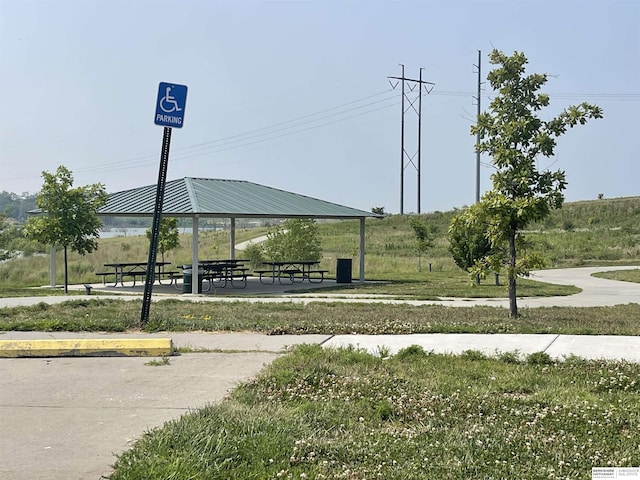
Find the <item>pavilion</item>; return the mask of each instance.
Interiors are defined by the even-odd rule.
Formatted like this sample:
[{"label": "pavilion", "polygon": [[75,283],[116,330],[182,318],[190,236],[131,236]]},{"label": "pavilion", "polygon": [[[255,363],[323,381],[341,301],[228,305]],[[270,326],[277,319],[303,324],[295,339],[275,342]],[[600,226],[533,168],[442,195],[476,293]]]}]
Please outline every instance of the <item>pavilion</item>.
[{"label": "pavilion", "polygon": [[[365,282],[365,218],[383,218],[380,215],[286,191],[246,181],[236,180],[184,177],[166,182],[162,215],[180,218],[191,218],[193,223],[192,258],[192,265],[198,264],[198,227],[200,218],[219,218],[230,219],[230,259],[235,257],[235,219],[257,218],[270,219],[304,218],[319,219],[360,219],[359,266],[359,282]],[[157,186],[155,184],[109,194],[107,204],[97,212],[99,216],[138,217],[153,217],[154,213]],[[197,289],[198,281],[194,279],[192,288]]]}]

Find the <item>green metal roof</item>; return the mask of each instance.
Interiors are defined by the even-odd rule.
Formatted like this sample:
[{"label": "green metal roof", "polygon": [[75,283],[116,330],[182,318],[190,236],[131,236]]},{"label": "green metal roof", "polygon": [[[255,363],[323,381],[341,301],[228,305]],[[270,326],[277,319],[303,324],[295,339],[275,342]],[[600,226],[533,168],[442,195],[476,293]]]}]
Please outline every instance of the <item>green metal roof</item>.
[{"label": "green metal roof", "polygon": [[[206,217],[249,218],[253,217],[272,218],[310,217],[317,218],[345,218],[382,217],[372,213],[246,181],[186,177],[181,179],[173,180],[166,183],[162,214],[178,217],[191,217],[195,215]],[[152,216],[155,208],[156,184],[110,194],[107,204],[97,212],[100,216]]]}]

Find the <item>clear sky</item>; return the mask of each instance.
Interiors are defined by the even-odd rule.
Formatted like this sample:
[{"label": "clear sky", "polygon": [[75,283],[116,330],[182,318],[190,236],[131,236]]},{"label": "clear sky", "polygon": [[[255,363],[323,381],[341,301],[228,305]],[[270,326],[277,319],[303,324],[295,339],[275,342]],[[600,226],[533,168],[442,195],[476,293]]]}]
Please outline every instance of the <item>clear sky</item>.
[{"label": "clear sky", "polygon": [[[400,92],[391,88],[387,76],[400,76],[402,62],[407,77],[417,78],[423,66],[423,79],[436,84],[422,102],[422,211],[446,210],[471,204],[475,198],[475,139],[468,133],[475,115],[477,50],[481,50],[483,75],[490,69],[487,55],[493,47],[508,53],[523,51],[529,60],[529,73],[551,74],[544,90],[551,95],[551,106],[540,115],[547,120],[569,105],[587,101],[602,106],[605,118],[571,130],[560,139],[555,158],[540,160],[540,166],[566,170],[568,179],[567,201],[640,195],[640,2],[636,0],[429,1],[331,0],[127,1],[0,0],[0,91],[3,97],[0,118],[0,191],[36,193],[42,186],[41,173],[64,165],[74,173],[76,186],[102,182],[110,193],[156,183],[163,129],[153,123],[159,81],[189,86],[184,128],[173,130],[168,180],[187,176],[247,180],[366,210],[379,206],[394,214],[400,211]],[[404,212],[417,211],[416,169],[409,163],[405,170]],[[407,112],[405,147],[409,156],[417,152],[416,114]],[[490,159],[482,157],[481,191],[490,188]],[[488,88],[482,94],[483,111],[493,94]]]}]

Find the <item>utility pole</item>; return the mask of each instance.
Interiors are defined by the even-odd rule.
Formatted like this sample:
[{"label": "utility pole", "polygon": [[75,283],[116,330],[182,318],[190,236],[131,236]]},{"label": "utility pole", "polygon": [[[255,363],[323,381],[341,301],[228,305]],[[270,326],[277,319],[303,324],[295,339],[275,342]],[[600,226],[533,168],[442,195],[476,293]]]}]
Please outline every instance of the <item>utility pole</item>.
[{"label": "utility pole", "polygon": [[[477,115],[476,122],[478,122],[481,112],[481,52],[482,51],[478,50],[478,64],[474,65],[477,69],[477,97],[475,97],[477,104]],[[479,149],[480,139],[480,134],[478,131],[476,141],[476,193],[475,200],[477,204],[480,200],[480,153]]]},{"label": "utility pole", "polygon": [[[417,173],[417,213],[420,214],[421,212],[421,125],[422,103],[422,96],[421,91],[418,97],[418,132]],[[422,85],[422,71],[425,69],[421,67],[419,70],[419,84]]]},{"label": "utility pole", "polygon": [[[419,79],[413,79],[405,77],[405,66],[401,63],[402,70],[402,77],[389,76],[388,79],[398,80],[395,84],[388,80],[394,90],[401,83],[401,129],[400,168],[400,214],[404,214],[404,171],[409,165],[413,165],[417,172],[417,213],[421,213],[421,125],[422,103],[423,87],[428,95],[433,89],[434,83],[422,80],[422,67],[419,71]],[[416,154],[410,156],[406,151],[405,146],[405,115],[409,108],[405,108],[405,100],[409,103],[409,107],[417,114],[418,120],[418,149]],[[409,94],[417,92],[417,98],[409,98]],[[405,82],[408,82],[408,94],[405,86]],[[413,162],[417,153],[417,165]],[[414,105],[418,99],[418,110]]]},{"label": "utility pole", "polygon": [[400,64],[402,68],[402,84],[401,107],[401,147],[400,156],[401,160],[400,167],[400,214],[403,214],[404,210],[404,142],[404,129],[405,125],[404,121],[405,107],[405,85],[404,81],[405,73],[405,64]]}]

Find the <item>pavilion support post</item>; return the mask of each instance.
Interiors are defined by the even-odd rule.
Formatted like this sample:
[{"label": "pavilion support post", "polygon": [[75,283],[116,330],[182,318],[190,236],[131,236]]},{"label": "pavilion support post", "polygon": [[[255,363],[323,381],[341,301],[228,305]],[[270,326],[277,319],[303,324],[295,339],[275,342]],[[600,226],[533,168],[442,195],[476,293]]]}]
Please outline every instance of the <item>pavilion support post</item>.
[{"label": "pavilion support post", "polygon": [[198,215],[195,215],[192,220],[192,269],[191,267],[192,275],[192,294],[199,294],[198,287],[200,281],[199,276],[199,269],[198,260],[199,256],[198,249],[198,233],[199,219]]},{"label": "pavilion support post", "polygon": [[360,244],[359,267],[359,282],[364,284],[365,278],[365,218],[360,218]]},{"label": "pavilion support post", "polygon": [[236,232],[236,222],[235,224],[236,219],[231,217],[230,222],[230,259],[235,259],[235,252]]},{"label": "pavilion support post", "polygon": [[51,288],[56,286],[56,249],[55,245],[51,245],[50,248],[50,274],[49,279]]}]

